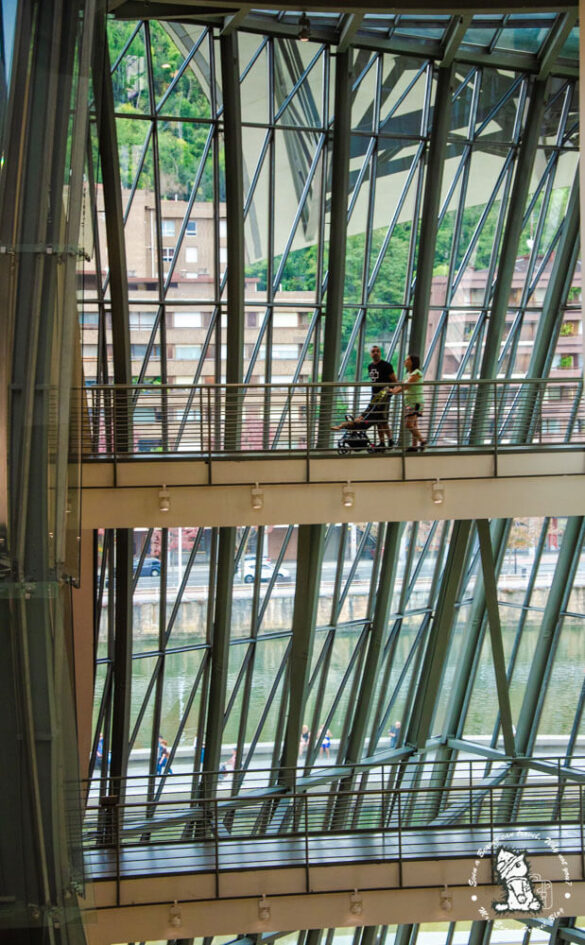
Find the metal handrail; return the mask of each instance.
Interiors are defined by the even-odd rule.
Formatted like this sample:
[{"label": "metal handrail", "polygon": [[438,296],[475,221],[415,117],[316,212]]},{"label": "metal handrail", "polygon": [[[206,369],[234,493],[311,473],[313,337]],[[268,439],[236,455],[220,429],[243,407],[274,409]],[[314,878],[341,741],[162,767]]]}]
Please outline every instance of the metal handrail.
[{"label": "metal handrail", "polygon": [[[329,430],[328,419],[331,415],[340,423],[355,402],[363,411],[371,398],[371,383],[322,383],[179,385],[97,385],[85,388],[84,434],[82,444],[84,458],[126,458],[143,454],[206,457],[239,453],[317,455],[337,451],[342,434]],[[581,378],[553,379],[444,380],[424,382],[425,411],[420,425],[429,447],[433,450],[495,452],[516,447],[547,448],[553,445],[585,447],[585,412]],[[406,451],[411,442],[403,422],[403,397],[398,393],[389,398],[390,423],[398,452]],[[377,424],[370,425],[364,445],[350,445],[349,452],[367,450],[377,442]]]},{"label": "metal handrail", "polygon": [[[161,845],[168,850],[164,857],[180,856],[180,848],[193,844],[193,831],[185,832],[185,824],[193,825],[202,856],[212,850],[217,870],[230,840],[249,843],[288,838],[300,842],[306,868],[311,864],[311,841],[324,836],[351,837],[367,835],[392,843],[393,858],[402,861],[425,836],[440,835],[446,857],[458,854],[462,831],[479,830],[483,843],[495,844],[498,831],[511,828],[547,831],[554,827],[575,827],[575,851],[581,851],[584,771],[576,770],[572,779],[562,768],[551,763],[548,777],[535,770],[518,792],[516,764],[508,761],[488,782],[480,776],[483,762],[478,762],[475,782],[464,763],[448,784],[437,784],[436,775],[426,778],[422,766],[419,779],[410,786],[389,787],[384,765],[362,790],[321,785],[302,790],[289,779],[294,788],[278,787],[244,790],[236,796],[198,796],[195,801],[184,788],[185,775],[167,775],[165,789],[155,806],[144,789],[148,775],[128,777],[115,789],[125,801],[117,803],[113,794],[101,799],[95,790],[89,790],[84,829],[84,850],[110,850],[115,852],[113,863],[117,872],[123,850]],[[272,863],[267,844],[263,848],[263,866],[277,867],[279,855],[275,849]],[[244,776],[264,777],[269,784],[270,770],[249,772]],[[234,783],[245,772],[233,771]],[[389,811],[391,816],[380,816],[380,811]],[[359,817],[353,814],[359,806]]]}]

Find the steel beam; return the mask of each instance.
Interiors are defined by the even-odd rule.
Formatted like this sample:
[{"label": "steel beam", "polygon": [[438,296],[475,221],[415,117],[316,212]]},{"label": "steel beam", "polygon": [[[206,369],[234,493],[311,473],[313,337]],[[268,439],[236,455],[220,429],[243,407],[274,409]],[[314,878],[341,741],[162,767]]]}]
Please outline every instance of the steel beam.
[{"label": "steel beam", "polygon": [[549,279],[542,307],[542,313],[538,323],[529,366],[526,377],[531,378],[544,378],[549,375],[564,315],[569,291],[571,287],[580,248],[580,194],[579,171],[576,172],[564,216],[562,234],[555,252]]},{"label": "steel beam", "polygon": [[401,523],[388,523],[372,623],[368,638],[366,659],[360,683],[360,689],[352,719],[350,735],[345,756],[337,760],[341,763],[358,763],[362,756],[367,724],[371,711],[371,695],[375,689],[380,663],[383,642],[387,629],[398,564],[398,554],[403,527]]},{"label": "steel beam", "polygon": [[[114,382],[118,384],[131,384],[129,316],[127,272],[123,212],[116,125],[107,40],[105,15],[101,15],[96,24],[93,60],[93,87],[96,101],[97,123],[100,153],[109,265],[109,275],[112,321],[112,351]],[[131,431],[123,427],[119,430],[118,447],[123,446]]]},{"label": "steel beam", "polygon": [[491,639],[493,660],[504,744],[507,755],[513,756],[515,752],[515,744],[511,710],[498,604],[494,556],[491,541],[489,523],[485,520],[478,520],[477,525],[481,556],[489,628]]},{"label": "steel beam", "polygon": [[567,605],[585,536],[585,519],[581,517],[568,518],[555,571],[551,584],[529,675],[524,692],[524,697],[518,717],[516,736],[516,747],[519,754],[528,755],[532,752],[538,728],[546,687],[547,678],[558,642],[562,621],[561,615]]},{"label": "steel beam", "polygon": [[229,649],[236,540],[236,527],[220,528],[219,535],[217,580],[215,587],[215,613],[211,646],[212,655],[203,768],[205,773],[205,796],[209,797],[214,793],[216,786],[216,776],[207,773],[219,771],[222,739],[229,663]]},{"label": "steel beam", "polygon": [[115,539],[116,554],[115,577],[115,607],[114,626],[115,632],[114,649],[111,760],[109,768],[110,780],[110,794],[122,800],[121,790],[127,770],[129,751],[129,734],[132,674],[132,578],[133,530],[117,529]]},{"label": "steel beam", "polygon": [[[72,678],[68,675],[72,646],[69,612],[63,605],[64,586],[56,581],[56,546],[64,547],[66,479],[55,478],[55,443],[66,441],[69,428],[68,401],[72,355],[66,375],[59,377],[58,365],[73,308],[62,306],[63,277],[58,263],[67,221],[62,184],[66,178],[79,186],[79,164],[74,170],[68,160],[69,112],[58,107],[77,91],[76,55],[83,35],[82,3],[48,0],[17,5],[9,109],[5,132],[0,215],[1,239],[7,264],[2,266],[3,312],[1,379],[3,391],[0,454],[9,458],[10,486],[1,475],[3,540],[10,519],[10,545],[3,544],[0,589],[3,663],[2,670],[3,711],[0,726],[3,741],[14,746],[12,763],[4,767],[0,780],[4,806],[0,853],[3,881],[0,938],[13,942],[57,942],[61,923],[67,928],[68,943],[83,941],[77,906],[66,903],[67,885],[76,876],[70,828],[65,816],[65,797],[75,805],[74,783],[78,775]],[[71,194],[72,224],[80,194]],[[71,781],[71,792],[65,788],[65,773]]]},{"label": "steel beam", "polygon": [[[573,279],[580,251],[580,191],[578,170],[573,183],[562,227],[562,233],[554,259],[533,346],[530,362],[526,377],[535,379],[549,377],[565,312],[568,295],[573,283]],[[515,434],[519,440],[530,437],[539,421],[545,390],[540,386],[533,386],[524,392],[515,417]]]},{"label": "steel beam", "polygon": [[454,523],[449,549],[435,614],[427,641],[426,648],[418,682],[417,696],[409,722],[405,742],[423,749],[430,732],[433,718],[436,708],[440,685],[444,670],[453,622],[455,605],[468,543],[471,525],[471,521],[459,521]]},{"label": "steel beam", "polygon": [[[243,162],[238,47],[238,32],[228,32],[220,35],[225,161],[227,240],[227,326],[226,383],[231,384],[241,384],[243,377],[244,313],[244,254],[245,250],[244,227]],[[237,449],[240,441],[241,419],[241,391],[228,391],[226,395],[226,446],[230,449]]]},{"label": "steel beam", "polygon": [[577,23],[578,11],[574,9],[559,14],[556,21],[539,53],[540,67],[537,77],[539,79],[544,79],[549,76],[558,57],[563,47],[571,32]]},{"label": "steel beam", "polygon": [[[545,102],[546,82],[538,79],[534,84],[530,101],[528,115],[518,154],[514,183],[510,197],[508,214],[500,251],[499,268],[490,311],[488,329],[480,373],[481,378],[491,378],[495,376],[515,268],[519,242],[523,227],[523,218],[530,186],[532,171],[542,128],[542,120]],[[476,436],[481,436],[483,408],[476,417]]]},{"label": "steel beam", "polygon": [[296,582],[292,626],[292,646],[290,658],[289,681],[290,688],[289,707],[281,764],[284,771],[281,778],[286,786],[291,787],[288,781],[289,773],[296,768],[298,757],[301,732],[306,708],[307,692],[313,643],[313,634],[318,606],[325,530],[325,525],[305,525],[299,527]]},{"label": "steel beam", "polygon": [[[366,734],[366,728],[372,713],[371,695],[375,691],[381,662],[383,641],[386,634],[398,563],[398,554],[403,526],[397,522],[387,524],[385,543],[378,583],[374,614],[367,641],[367,651],[363,670],[354,702],[356,708],[350,718],[350,727],[346,749],[343,756],[338,756],[338,763],[345,764],[359,763],[362,758]],[[353,773],[340,781],[339,793],[332,816],[335,829],[344,829],[346,825],[346,817],[350,809],[346,792],[354,787],[355,776]],[[388,664],[387,673],[392,669]]]},{"label": "steel beam", "polygon": [[[322,378],[324,382],[335,382],[338,378],[341,347],[341,336],[343,313],[347,227],[347,207],[349,180],[351,112],[352,51],[348,50],[336,56],[335,93],[335,120],[333,134],[331,200],[330,246],[323,352]],[[331,439],[330,429],[334,399],[327,397],[322,406],[319,422],[319,443],[326,447]]]},{"label": "steel beam", "polygon": [[439,69],[433,113],[432,129],[427,160],[425,188],[419,231],[418,254],[411,326],[409,340],[409,350],[424,358],[424,348],[435,258],[435,253],[446,147],[451,124],[453,64]]},{"label": "steel beam", "polygon": [[[464,644],[459,662],[459,670],[453,685],[443,733],[445,737],[461,736],[465,718],[465,706],[475,678],[474,669],[478,652],[481,646],[482,634],[486,612],[486,589],[478,574],[478,580],[475,588],[470,617],[468,621]],[[495,558],[497,562],[501,560],[509,532],[510,522],[503,519],[498,519],[493,522],[490,539],[491,546],[495,551]]]},{"label": "steel beam", "polygon": [[443,68],[450,66],[456,58],[458,50],[466,33],[470,26],[473,18],[471,14],[453,16],[442,41],[442,56],[439,64]]}]

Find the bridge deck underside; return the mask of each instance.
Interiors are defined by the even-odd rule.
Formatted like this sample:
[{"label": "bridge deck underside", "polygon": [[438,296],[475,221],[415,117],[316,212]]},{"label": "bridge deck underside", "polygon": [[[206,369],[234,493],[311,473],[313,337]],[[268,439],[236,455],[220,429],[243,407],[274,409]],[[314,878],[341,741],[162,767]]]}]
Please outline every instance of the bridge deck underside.
[{"label": "bridge deck underside", "polygon": [[[423,914],[436,921],[476,919],[506,897],[497,882],[490,854],[495,837],[489,828],[457,826],[438,830],[405,830],[398,834],[328,834],[309,838],[275,837],[252,840],[170,844],[152,843],[123,848],[87,851],[86,857],[91,911],[86,927],[90,945],[101,945],[124,929],[123,941],[141,939],[141,928],[157,929],[160,939],[169,936],[169,904],[180,903],[183,936],[237,933],[240,928],[261,932],[272,928],[354,926],[416,921]],[[585,905],[585,886],[583,870],[582,826],[513,825],[507,833],[511,845],[526,847],[532,876],[548,879],[539,894],[547,896],[547,916],[552,907],[581,914]],[[504,918],[526,918],[528,913],[509,913]]]},{"label": "bridge deck underside", "polygon": [[[494,518],[553,515],[579,515],[585,513],[585,451],[561,448],[539,453],[528,449],[497,453],[368,456],[296,458],[273,456],[270,460],[245,453],[233,458],[222,457],[211,461],[180,458],[132,460],[120,463],[100,462],[83,464],[82,523],[85,528],[200,525],[205,526],[361,521],[376,521],[381,517],[395,521]],[[165,512],[159,508],[159,492],[163,483],[168,489],[171,507]],[[263,489],[260,509],[252,509],[251,488],[257,484]],[[443,501],[433,502],[432,485],[438,478],[443,485]],[[350,482],[354,495],[351,506],[343,504],[342,486]]]}]

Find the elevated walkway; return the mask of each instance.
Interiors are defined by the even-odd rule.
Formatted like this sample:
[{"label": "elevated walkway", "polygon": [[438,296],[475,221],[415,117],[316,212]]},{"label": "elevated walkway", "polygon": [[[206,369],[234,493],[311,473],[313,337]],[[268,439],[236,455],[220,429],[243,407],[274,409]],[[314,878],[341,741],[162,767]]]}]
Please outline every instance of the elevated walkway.
[{"label": "elevated walkway", "polygon": [[[171,924],[176,901],[182,937],[237,933],[244,929],[251,933],[266,933],[272,929],[346,927],[416,922],[423,914],[426,921],[452,921],[495,918],[492,904],[503,900],[502,887],[493,880],[492,857],[477,855],[490,844],[490,830],[451,830],[429,836],[422,832],[403,837],[403,848],[398,858],[398,837],[390,844],[377,834],[358,839],[334,833],[312,840],[307,849],[303,840],[278,839],[250,842],[234,841],[222,847],[216,873],[214,850],[210,849],[206,867],[204,853],[193,845],[176,857],[170,873],[167,859],[176,856],[172,847],[154,846],[147,852],[121,855],[119,879],[94,880],[88,894],[94,905],[85,922],[89,945],[106,945],[113,941],[165,940],[177,935],[177,927]],[[531,873],[547,879],[535,886],[549,905],[540,912],[545,919],[554,914],[584,914],[585,890],[578,827],[553,830],[547,825],[533,824],[529,831],[507,831],[515,848],[528,841]],[[115,853],[88,861],[89,870],[113,870]],[[534,913],[510,912],[505,918],[535,918]],[[312,860],[308,868],[303,861],[307,850]],[[262,865],[264,855],[276,865]],[[530,840],[531,834],[539,834],[539,840]]]},{"label": "elevated walkway", "polygon": [[361,409],[372,392],[363,385],[257,385],[243,386],[92,388],[83,392],[82,412],[87,421],[82,442],[83,527],[204,526],[391,520],[398,521],[477,518],[479,498],[482,518],[585,514],[585,417],[582,400],[582,381],[441,382],[426,385],[423,427],[428,442],[424,453],[409,452],[410,435],[402,428],[402,397],[390,398],[389,422],[399,439],[392,449],[379,452],[375,425],[350,445],[329,428],[345,408]]},{"label": "elevated walkway", "polygon": [[[231,797],[189,800],[170,775],[125,782],[125,803],[115,804],[90,792],[84,847],[88,886],[85,902],[88,940],[93,945],[119,940],[161,939],[202,935],[269,932],[273,928],[320,928],[416,922],[424,914],[429,922],[497,918],[495,903],[505,902],[508,888],[498,883],[497,854],[502,845],[529,861],[530,882],[542,906],[527,911],[507,909],[504,917],[550,919],[563,914],[582,914],[585,904],[585,865],[583,859],[583,771],[564,769],[562,762],[530,760],[458,763],[446,787],[439,783],[445,775],[432,762],[425,765],[409,760],[410,749],[396,749],[396,764],[359,771],[361,789],[351,788],[350,769],[320,770],[292,781],[290,790],[280,785],[260,787],[244,786],[250,775],[239,771],[229,775]],[[209,771],[202,778],[218,777]]]}]

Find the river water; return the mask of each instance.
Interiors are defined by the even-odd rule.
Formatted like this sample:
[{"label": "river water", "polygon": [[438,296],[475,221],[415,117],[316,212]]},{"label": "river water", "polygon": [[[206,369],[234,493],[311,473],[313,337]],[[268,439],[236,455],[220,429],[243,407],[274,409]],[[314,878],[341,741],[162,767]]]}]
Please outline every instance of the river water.
[{"label": "river water", "polygon": [[[585,638],[582,621],[576,618],[566,618],[561,632],[538,732],[550,735],[568,735],[571,729],[582,684],[585,664]],[[161,731],[164,737],[172,739],[186,710],[204,654],[204,648],[193,649],[193,635],[172,636],[173,651],[165,657],[163,705]],[[323,724],[334,700],[338,699],[329,726],[335,739],[341,734],[352,695],[353,674],[347,672],[358,641],[359,630],[351,628],[338,630],[331,650],[327,684],[318,722]],[[256,649],[246,737],[247,742],[254,736],[266,703],[272,691],[287,645],[286,638],[260,637]],[[498,709],[497,696],[489,638],[486,633],[464,731],[465,738],[491,734]],[[527,626],[524,631],[510,691],[513,722],[517,722],[539,633],[539,626]],[[449,658],[443,679],[433,735],[440,732],[466,630],[464,615],[460,614],[459,627],[453,635]],[[154,654],[133,660],[131,723],[132,727],[143,703],[157,658]],[[382,702],[386,705],[411,652],[417,625],[412,621],[404,626],[397,643],[389,686]],[[232,692],[249,646],[243,641],[241,645],[231,646],[227,688],[228,700]],[[259,737],[260,742],[273,742],[284,673]],[[224,744],[236,742],[242,706],[242,687],[225,725]],[[188,715],[181,742],[183,746],[191,745],[196,732],[200,698],[200,686]],[[147,710],[135,743],[135,748],[147,748],[150,743],[153,696],[151,692]],[[387,725],[400,718],[410,676],[407,672]],[[157,644],[152,637],[135,643],[135,653],[153,653]],[[326,631],[316,631],[313,653],[313,667],[326,640]],[[515,626],[503,626],[504,646],[507,658],[513,644]],[[316,685],[306,708],[306,720],[312,722]],[[103,664],[97,668],[96,704],[105,670]],[[379,684],[373,693],[368,693],[372,706],[379,697]]]}]

